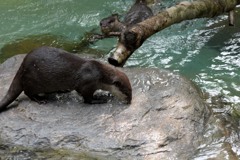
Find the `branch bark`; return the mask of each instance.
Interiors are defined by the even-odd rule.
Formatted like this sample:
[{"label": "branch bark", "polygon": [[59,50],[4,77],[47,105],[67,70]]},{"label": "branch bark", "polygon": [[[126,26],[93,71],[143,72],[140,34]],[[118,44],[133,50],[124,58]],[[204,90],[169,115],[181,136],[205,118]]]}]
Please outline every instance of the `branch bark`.
[{"label": "branch bark", "polygon": [[132,54],[135,50],[139,48],[145,40],[154,34],[172,25],[173,24],[181,22],[185,20],[189,20],[199,18],[209,18],[217,16],[223,14],[223,13],[233,11],[236,5],[240,4],[240,0],[199,0],[194,2],[185,1],[181,2],[177,5],[169,8],[148,19],[129,28],[128,28],[122,32],[117,45],[116,49],[112,55],[108,59],[109,63],[116,66],[123,66],[127,60]]}]

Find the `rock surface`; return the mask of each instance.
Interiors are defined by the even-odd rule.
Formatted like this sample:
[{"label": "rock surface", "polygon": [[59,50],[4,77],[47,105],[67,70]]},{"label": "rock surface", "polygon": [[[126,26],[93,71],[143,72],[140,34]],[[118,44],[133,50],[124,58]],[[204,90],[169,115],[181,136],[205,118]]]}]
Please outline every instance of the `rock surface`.
[{"label": "rock surface", "polygon": [[[208,116],[208,110],[206,105],[201,98],[199,92],[191,82],[180,76],[164,70],[154,69],[124,68],[124,70],[129,77],[133,87],[133,99],[131,105],[123,105],[114,99],[106,104],[92,105],[83,104],[81,97],[74,92],[67,94],[57,96],[58,100],[40,105],[35,102],[30,101],[23,93],[19,96],[18,101],[11,105],[13,107],[7,111],[0,113],[0,142],[5,144],[20,145],[35,148],[44,148],[67,149],[81,153],[81,152],[88,153],[95,157],[104,157],[100,159],[131,159],[148,160],[171,159],[189,159],[196,151],[201,141],[203,131],[205,122]],[[0,99],[5,95],[14,76],[24,56],[25,55],[18,55],[9,59],[0,66]]]}]

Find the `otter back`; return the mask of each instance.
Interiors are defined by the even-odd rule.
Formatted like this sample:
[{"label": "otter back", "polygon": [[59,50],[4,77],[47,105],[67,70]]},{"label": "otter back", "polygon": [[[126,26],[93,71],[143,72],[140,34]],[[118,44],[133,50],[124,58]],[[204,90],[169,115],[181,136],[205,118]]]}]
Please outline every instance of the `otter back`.
[{"label": "otter back", "polygon": [[151,9],[147,6],[146,2],[142,0],[143,1],[136,0],[135,4],[129,9],[131,10],[129,10],[124,18],[123,23],[128,27],[141,22],[150,17],[153,16],[153,13]]}]

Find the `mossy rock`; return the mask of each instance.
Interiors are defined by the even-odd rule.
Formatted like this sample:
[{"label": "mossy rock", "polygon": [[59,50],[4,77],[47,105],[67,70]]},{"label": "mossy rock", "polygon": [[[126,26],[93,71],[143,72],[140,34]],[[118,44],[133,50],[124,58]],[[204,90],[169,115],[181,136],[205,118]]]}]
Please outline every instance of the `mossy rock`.
[{"label": "mossy rock", "polygon": [[59,149],[58,150],[49,148],[50,149],[33,149],[22,146],[10,146],[2,144],[0,144],[0,159],[23,159],[27,160],[28,159],[46,159],[50,160],[63,159],[80,160],[78,159],[85,160],[99,160],[102,158],[100,157],[96,157],[93,155],[88,155],[88,154],[83,152],[81,153],[74,152],[69,150]]},{"label": "mossy rock", "polygon": [[0,63],[13,56],[19,54],[25,54],[29,52],[35,48],[42,46],[50,46],[64,49],[65,50],[74,53],[79,53],[92,54],[97,56],[98,57],[102,57],[104,54],[104,52],[99,50],[93,49],[89,47],[90,42],[88,37],[91,36],[91,33],[87,33],[78,41],[72,41],[68,40],[64,37],[50,34],[36,35],[29,36],[21,39],[18,39],[8,44],[7,44],[1,48],[0,53]]},{"label": "mossy rock", "polygon": [[240,120],[240,105],[233,107],[232,114],[232,116],[236,119]]}]

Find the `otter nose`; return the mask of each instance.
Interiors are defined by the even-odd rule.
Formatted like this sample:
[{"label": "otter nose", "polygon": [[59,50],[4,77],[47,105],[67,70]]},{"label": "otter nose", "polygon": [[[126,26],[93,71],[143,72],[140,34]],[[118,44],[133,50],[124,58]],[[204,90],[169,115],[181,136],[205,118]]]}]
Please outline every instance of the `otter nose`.
[{"label": "otter nose", "polygon": [[132,92],[128,95],[127,100],[127,104],[131,104],[132,98]]}]

